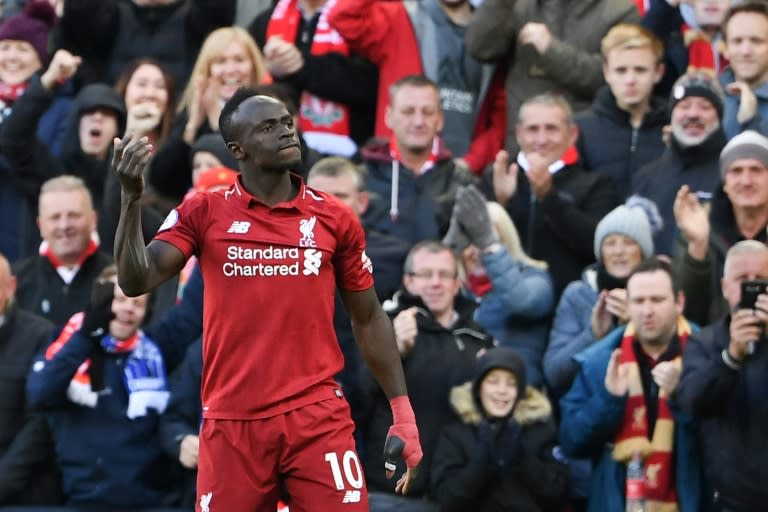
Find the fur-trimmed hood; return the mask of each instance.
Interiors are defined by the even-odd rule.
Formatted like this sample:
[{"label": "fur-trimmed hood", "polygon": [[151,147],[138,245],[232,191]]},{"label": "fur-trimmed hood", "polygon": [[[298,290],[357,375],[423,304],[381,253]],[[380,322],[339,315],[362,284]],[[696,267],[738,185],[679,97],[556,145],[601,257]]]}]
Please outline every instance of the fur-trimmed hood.
[{"label": "fur-trimmed hood", "polygon": [[[524,395],[515,406],[513,413],[514,419],[522,426],[548,421],[552,415],[552,406],[546,396],[535,388],[528,386]],[[465,424],[478,425],[483,418],[483,414],[474,399],[472,391],[472,381],[453,387],[450,393],[450,402],[453,409]]]}]

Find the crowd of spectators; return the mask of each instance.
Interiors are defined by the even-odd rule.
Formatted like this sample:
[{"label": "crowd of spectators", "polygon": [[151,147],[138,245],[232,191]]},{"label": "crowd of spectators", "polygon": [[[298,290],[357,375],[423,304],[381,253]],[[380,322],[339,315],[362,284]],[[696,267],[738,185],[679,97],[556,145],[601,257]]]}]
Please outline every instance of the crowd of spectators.
[{"label": "crowd of spectators", "polygon": [[[334,324],[346,365],[337,378],[351,407],[372,512],[495,511],[600,512],[624,510],[627,463],[640,454],[647,510],[747,512],[768,504],[768,400],[768,153],[768,0],[6,0],[0,3],[0,508],[27,512],[210,510],[195,488],[201,409],[202,344],[216,343],[216,332],[202,332],[204,283],[194,257],[179,275],[147,295],[128,298],[117,285],[112,255],[119,214],[120,186],[111,168],[113,141],[129,132],[153,143],[142,207],[143,238],[149,241],[182,201],[198,193],[222,193],[238,180],[238,163],[218,132],[222,105],[242,87],[282,100],[299,128],[303,165],[294,171],[312,188],[332,195],[351,208],[363,224],[377,294],[392,322],[425,457],[407,495],[396,494],[394,483],[406,468],[401,462],[390,481],[383,470],[383,443],[392,420],[387,398],[358,354],[348,316],[337,296]],[[269,322],[269,311],[255,311],[245,322]],[[279,508],[290,509],[290,495],[284,495]]]}]

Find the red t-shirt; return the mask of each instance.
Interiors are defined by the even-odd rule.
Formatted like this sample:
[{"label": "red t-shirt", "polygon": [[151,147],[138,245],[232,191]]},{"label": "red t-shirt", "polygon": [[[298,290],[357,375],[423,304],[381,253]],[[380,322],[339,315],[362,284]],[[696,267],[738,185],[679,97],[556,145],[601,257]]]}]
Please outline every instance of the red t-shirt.
[{"label": "red t-shirt", "polygon": [[335,336],[333,321],[335,286],[351,291],[361,291],[373,286],[371,262],[365,253],[365,236],[359,221],[351,209],[331,196],[306,187],[300,177],[291,175],[300,190],[294,199],[269,207],[245,191],[240,180],[228,190],[194,195],[169,214],[155,238],[174,245],[187,257],[198,256],[205,286],[204,292],[202,400],[204,417],[220,419],[252,419],[268,417],[334,396],[338,386],[332,378],[345,364]]}]

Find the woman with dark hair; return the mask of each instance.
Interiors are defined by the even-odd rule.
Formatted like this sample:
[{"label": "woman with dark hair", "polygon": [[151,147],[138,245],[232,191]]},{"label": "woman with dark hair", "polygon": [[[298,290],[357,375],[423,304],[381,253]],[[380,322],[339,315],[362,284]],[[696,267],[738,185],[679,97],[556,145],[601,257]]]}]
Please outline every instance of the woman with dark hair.
[{"label": "woman with dark hair", "polygon": [[552,450],[557,440],[551,405],[543,393],[527,385],[525,363],[513,349],[506,347],[491,348],[478,359],[473,380],[451,389],[450,400],[459,420],[445,427],[439,437],[431,469],[431,497],[445,512],[472,510],[478,512],[504,511],[531,512],[560,510],[568,494],[568,471],[566,466],[554,458]]},{"label": "woman with dark hair", "polygon": [[114,88],[124,99],[127,111],[127,121],[126,132],[130,132],[139,137],[147,135],[154,147],[159,147],[164,141],[170,132],[175,118],[175,85],[171,76],[159,61],[151,58],[141,58],[132,62],[122,71],[115,84]]}]

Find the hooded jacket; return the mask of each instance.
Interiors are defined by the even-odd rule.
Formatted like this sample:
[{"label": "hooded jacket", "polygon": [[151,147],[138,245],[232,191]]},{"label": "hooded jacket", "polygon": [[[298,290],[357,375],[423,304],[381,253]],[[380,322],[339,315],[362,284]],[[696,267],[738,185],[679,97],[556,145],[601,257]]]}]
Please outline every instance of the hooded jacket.
[{"label": "hooded jacket", "polygon": [[[431,460],[440,427],[452,417],[448,396],[450,389],[470,378],[473,374],[477,352],[483,348],[491,348],[495,341],[472,320],[475,303],[459,295],[455,298],[454,307],[460,317],[450,329],[441,326],[420,298],[400,289],[385,305],[385,309],[392,319],[401,311],[413,307],[418,307],[417,322],[418,332],[413,349],[402,359],[403,367],[410,400],[416,417],[424,456],[420,464],[420,470],[412,483],[409,497],[422,497],[428,489]],[[360,383],[360,391],[368,408],[361,412],[361,418],[357,425],[365,449],[361,458],[370,490],[393,493],[395,488],[392,484],[404,471],[405,465],[400,461],[393,481],[386,479],[381,467],[384,444],[392,419],[389,401],[369,372],[364,370]]]},{"label": "hooded jacket", "polygon": [[657,159],[664,151],[666,147],[662,139],[662,129],[668,123],[669,117],[666,101],[657,97],[652,97],[650,109],[645,115],[640,126],[636,128],[631,125],[629,112],[620,109],[610,88],[606,85],[598,91],[590,109],[575,116],[574,121],[579,126],[579,135],[576,144],[584,168],[590,171],[599,173],[613,179],[616,184],[620,198],[628,197],[632,178],[643,165]]},{"label": "hooded jacket", "polygon": [[445,512],[470,510],[480,512],[511,510],[518,512],[542,512],[560,509],[568,494],[568,468],[553,458],[552,451],[557,439],[551,404],[543,393],[529,386],[524,390],[512,413],[512,418],[521,428],[520,439],[523,450],[521,458],[509,467],[499,467],[476,458],[480,442],[477,429],[484,416],[473,394],[471,381],[451,389],[450,404],[458,418],[441,430],[437,443],[431,473],[431,496]]},{"label": "hooded jacket", "polygon": [[[436,160],[433,167],[424,173],[416,174],[401,163],[393,159],[389,142],[385,140],[374,140],[363,148],[362,155],[367,170],[366,187],[371,197],[370,205],[362,217],[363,224],[380,232],[393,235],[411,244],[428,239],[441,239],[448,229],[456,192],[459,186],[476,182],[475,178],[467,172],[456,167],[451,154],[440,142]],[[394,175],[398,180],[397,189],[394,188]]]}]

